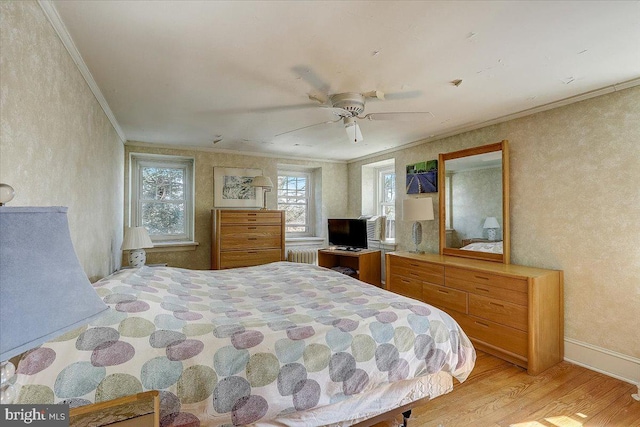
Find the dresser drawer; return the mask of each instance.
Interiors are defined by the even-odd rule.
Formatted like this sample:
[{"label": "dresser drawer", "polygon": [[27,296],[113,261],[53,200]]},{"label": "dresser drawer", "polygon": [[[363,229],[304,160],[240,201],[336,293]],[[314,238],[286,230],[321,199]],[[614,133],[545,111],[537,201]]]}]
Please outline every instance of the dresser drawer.
[{"label": "dresser drawer", "polygon": [[426,284],[423,287],[423,301],[429,304],[437,306],[446,309],[451,309],[463,313],[467,313],[467,293],[441,286]]},{"label": "dresser drawer", "polygon": [[444,284],[444,266],[424,262],[420,262],[409,259],[392,257],[390,266],[391,270],[394,274],[398,274],[402,276],[424,281],[435,284],[442,285]]},{"label": "dresser drawer", "polygon": [[281,261],[281,249],[261,249],[257,250],[237,251],[220,252],[220,268],[225,269],[230,268],[259,265],[277,261]]},{"label": "dresser drawer", "polygon": [[222,211],[220,214],[220,219],[222,224],[254,224],[258,223],[263,224],[275,224],[280,225],[282,216],[280,212],[262,212],[258,211],[252,212],[246,212]]},{"label": "dresser drawer", "polygon": [[246,248],[275,248],[281,246],[281,226],[247,225],[231,225],[229,226],[222,226],[220,232],[220,239],[223,250]]},{"label": "dresser drawer", "polygon": [[477,340],[496,348],[515,354],[526,360],[528,355],[528,334],[522,331],[469,315],[454,312],[450,313],[459,324],[468,336],[473,340]]},{"label": "dresser drawer", "polygon": [[422,291],[423,285],[421,281],[393,274],[392,273],[391,279],[391,283],[388,284],[388,290],[410,298],[421,300],[423,296]]},{"label": "dresser drawer", "polygon": [[523,278],[522,279],[499,275],[484,271],[477,271],[453,267],[446,267],[445,272],[446,281],[454,280],[456,282],[468,282],[473,284],[488,285],[503,289],[519,292],[527,293],[527,280]]},{"label": "dresser drawer", "polygon": [[446,286],[471,293],[492,298],[524,306],[528,305],[528,296],[526,292],[515,291],[486,284],[481,284],[467,281],[455,278],[447,277],[445,281]]},{"label": "dresser drawer", "polygon": [[523,331],[527,332],[528,326],[527,307],[522,305],[515,304],[495,299],[472,294],[469,294],[469,314]]}]

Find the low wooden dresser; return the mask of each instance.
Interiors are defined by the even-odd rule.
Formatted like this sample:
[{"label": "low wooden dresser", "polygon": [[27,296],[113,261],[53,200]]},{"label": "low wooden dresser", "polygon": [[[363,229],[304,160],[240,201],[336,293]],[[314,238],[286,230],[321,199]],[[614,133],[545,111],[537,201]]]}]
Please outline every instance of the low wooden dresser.
[{"label": "low wooden dresser", "polygon": [[388,290],[428,303],[445,311],[457,321],[478,349],[502,358],[527,369],[529,374],[536,375],[564,359],[563,272],[522,266],[433,254],[417,254],[402,252],[386,253],[386,286]]},{"label": "low wooden dresser", "polygon": [[285,248],[284,211],[276,210],[248,210],[214,209],[212,213],[212,256],[211,269],[222,269],[260,265],[285,259]]}]

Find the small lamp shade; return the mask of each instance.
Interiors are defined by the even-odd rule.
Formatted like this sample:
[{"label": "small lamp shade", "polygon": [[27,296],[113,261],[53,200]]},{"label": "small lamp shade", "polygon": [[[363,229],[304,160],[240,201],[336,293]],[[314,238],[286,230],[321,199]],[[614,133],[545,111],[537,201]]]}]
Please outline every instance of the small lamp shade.
[{"label": "small lamp shade", "polygon": [[415,221],[434,220],[433,201],[429,196],[428,198],[411,198],[403,200],[403,220],[408,221]]},{"label": "small lamp shade", "polygon": [[496,240],[496,229],[499,229],[500,227],[496,217],[487,217],[482,228],[487,229],[487,235],[490,241],[491,240]]},{"label": "small lamp shade", "polygon": [[108,309],[91,285],[78,260],[72,244],[67,219],[67,207],[0,207],[0,311],[2,318],[0,325],[0,361],[5,361],[21,353],[34,348],[69,331],[85,325]]},{"label": "small lamp shade", "polygon": [[500,228],[499,224],[496,217],[487,217],[484,223],[483,228],[485,229],[489,229]]},{"label": "small lamp shade", "polygon": [[253,178],[252,185],[254,187],[261,187],[263,190],[263,205],[262,209],[266,211],[266,192],[270,192],[273,187],[273,182],[269,177],[260,175]]},{"label": "small lamp shade", "polygon": [[126,229],[121,250],[129,250],[129,265],[135,267],[142,267],[146,262],[146,253],[143,248],[152,248],[153,244],[145,227],[140,226],[138,227],[131,227]]},{"label": "small lamp shade", "polygon": [[434,220],[433,203],[432,198],[411,198],[403,200],[403,220],[408,221],[414,221],[412,232],[412,239],[415,246],[415,253],[421,253],[418,250],[418,246],[422,240],[422,227],[419,221]]},{"label": "small lamp shade", "polygon": [[145,227],[130,227],[126,229],[124,239],[122,245],[122,250],[127,250],[147,248],[151,248],[154,246]]},{"label": "small lamp shade", "polygon": [[258,176],[254,177],[251,185],[254,187],[273,188],[273,183],[271,179],[269,177],[260,175],[262,176]]}]

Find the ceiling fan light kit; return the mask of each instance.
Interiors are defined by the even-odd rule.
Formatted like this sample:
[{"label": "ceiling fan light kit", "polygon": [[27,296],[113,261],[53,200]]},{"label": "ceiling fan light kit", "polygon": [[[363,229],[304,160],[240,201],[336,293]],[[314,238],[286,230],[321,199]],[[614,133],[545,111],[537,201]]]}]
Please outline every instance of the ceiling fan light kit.
[{"label": "ceiling fan light kit", "polygon": [[324,124],[331,124],[342,120],[350,142],[357,143],[363,141],[363,136],[356,119],[369,120],[389,120],[406,121],[423,119],[427,119],[434,116],[428,112],[392,112],[372,113],[362,116],[361,115],[364,111],[366,98],[385,99],[385,94],[381,91],[375,90],[363,93],[349,92],[325,95],[316,92],[308,94],[309,99],[313,100],[320,103],[320,107],[333,109],[333,113],[337,116],[336,120],[323,122],[310,125],[277,134],[276,137],[282,135]]},{"label": "ceiling fan light kit", "polygon": [[353,143],[357,143],[363,141],[363,137],[359,126],[356,121],[354,117],[345,117],[344,120],[345,129],[347,133],[349,140],[353,142]]}]

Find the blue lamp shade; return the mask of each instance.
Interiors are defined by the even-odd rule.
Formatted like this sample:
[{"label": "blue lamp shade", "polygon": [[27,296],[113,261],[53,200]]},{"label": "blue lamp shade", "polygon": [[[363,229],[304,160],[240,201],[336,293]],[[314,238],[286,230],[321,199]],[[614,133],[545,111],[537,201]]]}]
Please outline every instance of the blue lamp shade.
[{"label": "blue lamp shade", "polygon": [[108,309],[91,285],[77,258],[71,240],[67,218],[67,207],[11,207],[1,206],[0,211],[0,361],[5,361],[69,331],[85,325]]}]

